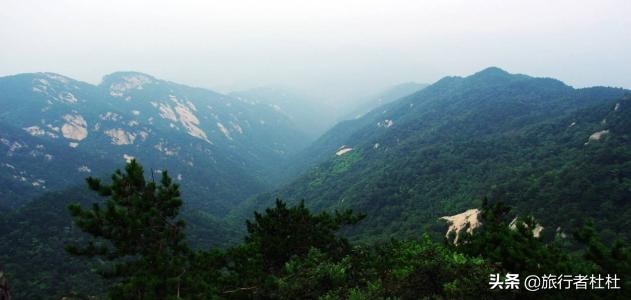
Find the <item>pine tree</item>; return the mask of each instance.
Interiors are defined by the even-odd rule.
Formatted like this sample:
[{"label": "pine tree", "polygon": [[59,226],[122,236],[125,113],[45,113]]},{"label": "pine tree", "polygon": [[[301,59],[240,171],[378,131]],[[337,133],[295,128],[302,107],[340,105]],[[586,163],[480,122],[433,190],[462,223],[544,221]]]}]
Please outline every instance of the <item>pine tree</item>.
[{"label": "pine tree", "polygon": [[176,218],[182,204],[178,185],[174,184],[166,171],[162,172],[162,177],[159,183],[145,181],[142,165],[133,160],[126,165],[125,172],[118,170],[111,176],[112,184],[104,184],[98,179],[90,177],[86,179],[89,188],[108,200],[103,203],[94,203],[91,209],[83,209],[79,204],[72,204],[68,208],[76,226],[93,237],[91,241],[82,246],[68,246],[67,251],[74,255],[87,256],[98,256],[109,263],[99,272],[103,277],[114,279],[115,283],[110,291],[110,297],[117,299],[164,299],[172,297],[179,297],[190,290],[183,285],[183,275],[187,273],[188,259],[191,253],[185,242],[183,232],[185,225],[183,221]]},{"label": "pine tree", "polygon": [[302,201],[297,206],[289,207],[281,200],[277,198],[275,207],[266,209],[264,213],[255,212],[255,217],[253,221],[246,221],[247,233],[244,243],[236,247],[229,249],[226,255],[228,259],[223,296],[233,299],[245,299],[249,298],[272,299],[282,298],[276,280],[277,276],[282,276],[286,264],[292,259],[301,259],[307,257],[314,250],[337,259],[346,255],[352,248],[347,240],[336,235],[337,231],[344,226],[354,224],[363,219],[365,215],[354,215],[351,210],[333,213],[323,212],[316,214],[307,209]]},{"label": "pine tree", "polygon": [[592,220],[587,220],[583,227],[573,234],[574,238],[581,244],[583,244],[586,248],[583,255],[585,259],[596,265],[596,272],[604,274],[614,274],[621,277],[621,284],[618,284],[628,297],[631,293],[631,251],[622,240],[617,240],[610,246],[605,245],[601,240],[596,231]]},{"label": "pine tree", "polygon": [[336,236],[336,232],[345,225],[355,224],[364,218],[364,215],[353,215],[351,210],[331,214],[324,212],[316,215],[312,214],[310,210],[306,208],[302,200],[299,205],[290,208],[281,200],[277,198],[275,207],[266,209],[265,214],[255,213],[254,222],[246,221],[247,231],[246,242],[257,245],[263,258],[265,267],[273,273],[281,269],[292,256],[306,256],[313,247],[332,254],[350,249],[347,240]]}]

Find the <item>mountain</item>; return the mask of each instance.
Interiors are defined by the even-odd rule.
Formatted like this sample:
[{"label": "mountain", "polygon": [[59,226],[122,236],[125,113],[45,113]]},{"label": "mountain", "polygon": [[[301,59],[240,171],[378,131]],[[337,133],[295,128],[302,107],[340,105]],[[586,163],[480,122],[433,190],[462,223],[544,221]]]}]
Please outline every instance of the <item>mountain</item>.
[{"label": "mountain", "polygon": [[366,98],[359,100],[359,103],[355,109],[349,114],[342,118],[344,120],[355,119],[360,117],[374,109],[419,91],[428,86],[427,84],[412,82],[407,82],[405,83],[398,84],[376,94]]},{"label": "mountain", "polygon": [[618,234],[629,239],[629,223],[631,188],[631,152],[630,147],[631,101],[626,90],[601,87],[575,89],[557,80],[509,73],[498,68],[489,68],[467,77],[447,77],[413,94],[378,108],[358,119],[339,123],[298,156],[309,168],[301,177],[275,192],[264,194],[244,204],[235,216],[268,206],[277,196],[294,202],[304,198],[307,205],[318,210],[349,208],[368,214],[369,220],[347,233],[357,239],[382,240],[394,236],[411,238],[426,230],[437,232],[444,230],[444,224],[439,221],[440,216],[452,215],[480,205],[484,196],[514,205],[520,214],[532,214],[545,226],[544,235],[574,228],[586,218],[593,217],[609,239]]},{"label": "mountain", "polygon": [[0,104],[3,108],[0,118],[0,187],[0,206],[15,208],[21,206],[34,196],[46,191],[57,190],[81,183],[86,176],[109,174],[113,168],[122,167],[126,160],[137,157],[153,174],[167,168],[175,179],[182,182],[188,207],[219,215],[241,200],[270,188],[273,177],[280,171],[278,164],[306,145],[307,138],[295,128],[292,120],[267,105],[244,101],[208,90],[174,83],[136,72],[119,72],[105,76],[102,82],[96,86],[53,73],[22,74],[0,78]]},{"label": "mountain", "polygon": [[354,122],[372,110],[377,110],[387,104],[410,95],[426,87],[428,85],[410,82],[394,86],[372,96],[359,100],[352,113],[348,114],[340,121],[335,125],[335,129],[327,131],[322,135],[312,144],[289,159],[284,166],[285,171],[279,182],[285,184],[294,179],[303,172],[313,166],[329,157],[331,149],[339,147],[343,142],[347,134],[351,134],[361,122]]},{"label": "mountain", "polygon": [[289,118],[295,125],[297,129],[303,132],[313,140],[334,125],[335,116],[332,108],[322,101],[318,101],[302,94],[287,88],[275,87],[260,87],[239,91],[235,91],[228,94],[233,97],[253,104],[266,105]]},{"label": "mountain", "polygon": [[428,85],[412,82],[408,82],[393,86],[376,94],[366,97],[349,101],[351,103],[337,108],[330,107],[325,101],[318,101],[293,90],[287,88],[267,86],[231,92],[228,95],[250,103],[267,105],[278,112],[283,114],[293,121],[297,129],[305,133],[313,140],[317,138],[340,121],[357,118],[373,109],[413,93]]},{"label": "mountain", "polygon": [[[6,213],[0,214],[0,261],[17,297],[38,299],[101,294],[106,285],[91,269],[105,265],[104,260],[87,260],[68,255],[62,247],[86,239],[65,211],[68,204],[77,201],[85,208],[98,199],[81,184],[86,176],[104,177],[132,157],[138,157],[147,169],[146,177],[158,176],[165,167],[181,185],[187,239],[196,250],[235,245],[241,237],[241,219],[272,205],[276,196],[318,210],[351,209],[368,214],[368,218],[341,233],[357,241],[385,241],[393,237],[418,239],[426,231],[442,239],[447,226],[440,217],[478,209],[484,197],[514,205],[517,215],[533,214],[546,241],[573,231],[588,218],[594,219],[600,235],[609,242],[615,238],[629,239],[631,186],[631,97],[628,90],[602,87],[575,89],[555,79],[530,77],[490,68],[467,77],[446,77],[430,86],[375,109],[357,119],[341,122],[302,151],[307,139],[296,129],[291,117],[266,103],[247,100],[160,80],[145,74],[130,72],[109,74],[98,87],[52,73],[24,74],[0,79],[0,170],[0,204]],[[267,274],[257,244],[263,241],[277,258],[279,243],[258,237],[225,252],[210,251],[200,265],[203,276],[227,272],[228,285],[216,291],[249,290],[252,275],[258,282],[279,280],[298,290],[312,290],[315,276],[329,283],[331,266],[346,273],[370,274],[370,282],[381,282],[373,274],[395,274],[398,269],[414,275],[409,295],[416,296],[417,277],[445,271],[438,266],[451,262],[461,267],[465,256],[432,242],[424,235],[421,242],[408,241],[354,248],[353,255],[330,259],[313,251],[305,257],[279,253],[293,260],[279,264],[285,273]],[[337,240],[335,223],[351,214],[313,215],[302,206],[289,209],[279,200],[277,207],[257,216],[246,228],[277,240],[305,252],[306,246],[321,241]],[[519,256],[535,263],[566,257],[533,237],[509,247],[507,261]],[[411,248],[442,254],[437,262],[416,254],[414,264],[425,266],[422,272],[407,272],[410,264],[400,258],[409,256]],[[472,252],[473,262],[489,264],[480,274],[487,274],[502,263],[487,257],[485,252]],[[590,245],[590,251],[599,252],[597,259],[608,263],[624,253]],[[540,253],[543,248],[531,249],[546,259],[534,259],[518,251],[525,245],[544,247],[549,253]],[[273,192],[268,192],[281,177],[292,182]],[[463,273],[448,264],[449,283]],[[511,243],[507,220],[502,243]],[[302,231],[278,237],[278,229]],[[328,274],[309,273],[314,266]],[[346,245],[335,242],[335,253]],[[308,288],[292,283],[306,281]],[[291,181],[292,173],[303,175]],[[575,257],[589,257],[577,251]],[[564,246],[576,247],[569,240]],[[393,260],[400,264],[390,269]]]}]

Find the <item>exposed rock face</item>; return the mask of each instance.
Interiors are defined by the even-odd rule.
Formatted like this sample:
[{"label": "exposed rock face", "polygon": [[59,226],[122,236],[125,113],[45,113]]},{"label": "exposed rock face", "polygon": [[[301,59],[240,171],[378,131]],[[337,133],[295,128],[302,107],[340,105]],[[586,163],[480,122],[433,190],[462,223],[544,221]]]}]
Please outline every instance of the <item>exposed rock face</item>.
[{"label": "exposed rock face", "polygon": [[609,134],[609,130],[600,130],[602,131],[594,132],[588,139],[588,141],[584,144],[587,145],[592,141],[599,141],[605,135]]},{"label": "exposed rock face", "polygon": [[[146,165],[163,165],[176,174],[181,173],[185,179],[182,187],[192,191],[189,195],[191,204],[212,213],[225,214],[229,208],[272,185],[285,172],[280,164],[302,149],[312,138],[297,130],[290,118],[264,104],[247,102],[211,91],[157,79],[149,75],[133,72],[118,72],[105,77],[99,85],[92,85],[55,74],[35,73],[0,77],[0,207],[18,208],[46,189],[62,189],[83,180],[86,173],[101,174],[110,170],[111,164],[137,157]],[[208,196],[208,182],[214,182],[213,195]],[[14,278],[10,282],[16,287]]]},{"label": "exposed rock face", "polygon": [[[476,209],[470,209],[462,213],[451,216],[446,216],[439,218],[449,222],[449,227],[445,235],[448,239],[452,232],[456,234],[453,243],[457,245],[458,243],[461,232],[465,231],[470,234],[476,229],[482,225],[480,218],[480,210]],[[533,237],[539,238],[544,227],[537,222],[532,230]],[[517,222],[518,218],[514,218],[509,225],[509,229],[516,230],[517,228]],[[527,224],[525,228],[529,228]]]},{"label": "exposed rock face", "polygon": [[[532,233],[534,237],[539,238],[541,235],[542,230],[543,232],[544,227],[538,223],[536,223],[534,228],[532,229]],[[517,217],[513,219],[509,225],[510,229],[515,230],[517,229],[517,223],[518,219]],[[525,228],[529,228],[527,224],[523,224],[527,227]]]},{"label": "exposed rock face", "polygon": [[353,148],[350,148],[343,146],[336,152],[336,156],[341,156],[351,151],[352,151]]},{"label": "exposed rock face", "polygon": [[473,233],[473,230],[480,226],[479,216],[480,212],[478,209],[470,209],[462,213],[451,216],[445,216],[440,219],[446,220],[450,225],[446,234],[447,238],[453,231],[456,235],[454,240],[454,244],[458,243],[460,232],[464,230],[468,233]]},{"label": "exposed rock face", "polygon": [[87,137],[88,132],[87,131],[87,124],[84,118],[80,115],[71,115],[67,114],[63,118],[67,123],[64,124],[61,129],[64,137],[73,140],[80,141]]},{"label": "exposed rock face", "polygon": [[0,268],[0,300],[10,300],[12,299],[10,289],[9,287],[7,278],[6,278],[4,273]]}]

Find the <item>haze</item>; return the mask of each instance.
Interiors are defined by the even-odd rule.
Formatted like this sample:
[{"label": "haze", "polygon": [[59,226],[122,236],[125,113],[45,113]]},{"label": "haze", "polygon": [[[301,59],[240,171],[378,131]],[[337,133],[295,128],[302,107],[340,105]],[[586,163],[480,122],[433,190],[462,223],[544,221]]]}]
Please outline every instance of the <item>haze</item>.
[{"label": "haze", "polygon": [[631,88],[631,17],[631,1],[362,1],[118,1],[55,1],[3,0],[0,16],[0,75],[44,71],[56,72],[87,82],[98,83],[103,75],[120,70],[142,71],[164,79],[226,92],[234,90],[271,85],[291,87],[329,104],[340,106],[351,99],[370,94],[393,84],[411,81],[430,83],[446,75],[467,75],[488,66],[498,66],[512,72],[558,78],[576,87],[599,85]]}]

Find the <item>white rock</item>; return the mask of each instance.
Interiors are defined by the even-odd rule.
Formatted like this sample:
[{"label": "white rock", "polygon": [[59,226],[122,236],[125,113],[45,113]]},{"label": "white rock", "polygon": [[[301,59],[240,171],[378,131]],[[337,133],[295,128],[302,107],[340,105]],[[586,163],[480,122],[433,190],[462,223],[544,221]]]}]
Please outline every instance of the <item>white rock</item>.
[{"label": "white rock", "polygon": [[129,163],[136,157],[127,154],[123,154],[123,159],[128,163]]},{"label": "white rock", "polygon": [[336,156],[341,156],[353,150],[353,148],[350,148],[346,147],[341,149],[336,152]]},{"label": "white rock", "polygon": [[114,121],[116,122],[122,119],[122,115],[121,117],[119,114],[112,112],[107,112],[104,114],[100,114],[99,117],[100,119],[106,121],[104,120]]},{"label": "white rock", "polygon": [[[543,226],[537,223],[536,224],[535,228],[532,229],[533,236],[539,238],[544,228]],[[517,219],[517,217],[513,219],[509,225],[509,228],[513,230],[515,230],[517,229],[517,225],[516,225],[518,217]],[[527,229],[529,227],[525,224],[526,226]]]},{"label": "white rock", "polygon": [[391,127],[394,123],[392,120],[387,119],[382,122],[378,122],[377,125],[378,127],[382,127],[387,128]]},{"label": "white rock", "polygon": [[45,131],[40,128],[38,127],[40,126],[33,126],[29,127],[22,128],[32,136],[41,136],[45,135]]},{"label": "white rock", "polygon": [[177,121],[177,117],[175,113],[169,104],[165,104],[161,103],[159,105],[159,115],[164,119],[170,120],[173,121]]},{"label": "white rock", "polygon": [[222,123],[218,122],[217,122],[217,126],[219,129],[224,135],[227,139],[232,140],[232,138],[228,129],[227,130],[223,124]]},{"label": "white rock", "polygon": [[87,127],[87,123],[81,115],[71,115],[69,114],[62,117],[67,122],[61,127],[62,133],[65,138],[73,140],[80,141],[86,138],[88,134]]},{"label": "white rock", "polygon": [[[22,129],[26,131],[31,135],[34,136],[47,136],[51,138],[58,138],[58,135],[52,132],[42,129],[38,126],[33,126],[29,127],[26,127]],[[56,131],[60,129],[57,127],[52,128]],[[49,126],[50,128],[50,123]]]},{"label": "white rock", "polygon": [[91,173],[92,170],[88,167],[88,166],[84,165],[77,168],[78,172],[87,173]]},{"label": "white rock", "polygon": [[197,126],[200,124],[199,120],[188,107],[180,103],[178,103],[175,108],[178,115],[181,123],[185,128],[188,134],[194,137],[199,138],[208,142],[210,142],[207,137],[206,133],[200,128]]},{"label": "white rock", "polygon": [[136,137],[137,136],[133,133],[129,133],[120,128],[116,128],[118,129],[110,129],[104,132],[107,136],[111,137],[112,141],[112,144],[119,145],[126,145],[133,144]]},{"label": "white rock", "polygon": [[232,122],[231,120],[230,124],[231,124],[233,129],[234,129],[241,134],[243,134],[243,130],[239,124],[235,122]]},{"label": "white rock", "polygon": [[59,99],[63,101],[64,102],[73,104],[78,102],[77,98],[71,93],[69,92],[67,92],[59,95]]},{"label": "white rock", "polygon": [[585,144],[586,145],[587,145],[592,141],[598,141],[605,135],[609,133],[609,130],[602,130],[600,131],[592,133]]},{"label": "white rock", "polygon": [[145,131],[141,131],[137,134],[141,137],[142,141],[145,141],[149,135],[149,133]]},{"label": "white rock", "polygon": [[109,89],[110,91],[110,95],[116,97],[121,97],[128,91],[134,89],[141,90],[143,89],[143,85],[148,84],[154,82],[151,78],[147,76],[139,74],[134,75],[129,75],[123,76],[123,82],[111,84]]},{"label": "white rock", "polygon": [[45,73],[46,77],[50,78],[49,79],[57,81],[64,84],[68,84],[70,81],[70,79],[66,77],[57,74],[51,73]]},{"label": "white rock", "polygon": [[479,228],[480,224],[479,218],[480,210],[476,209],[470,209],[462,213],[451,216],[445,216],[440,219],[446,220],[450,225],[447,232],[445,236],[448,237],[453,231],[456,235],[454,240],[454,244],[458,243],[459,236],[461,231],[466,228],[466,233],[472,233],[474,229]]}]

